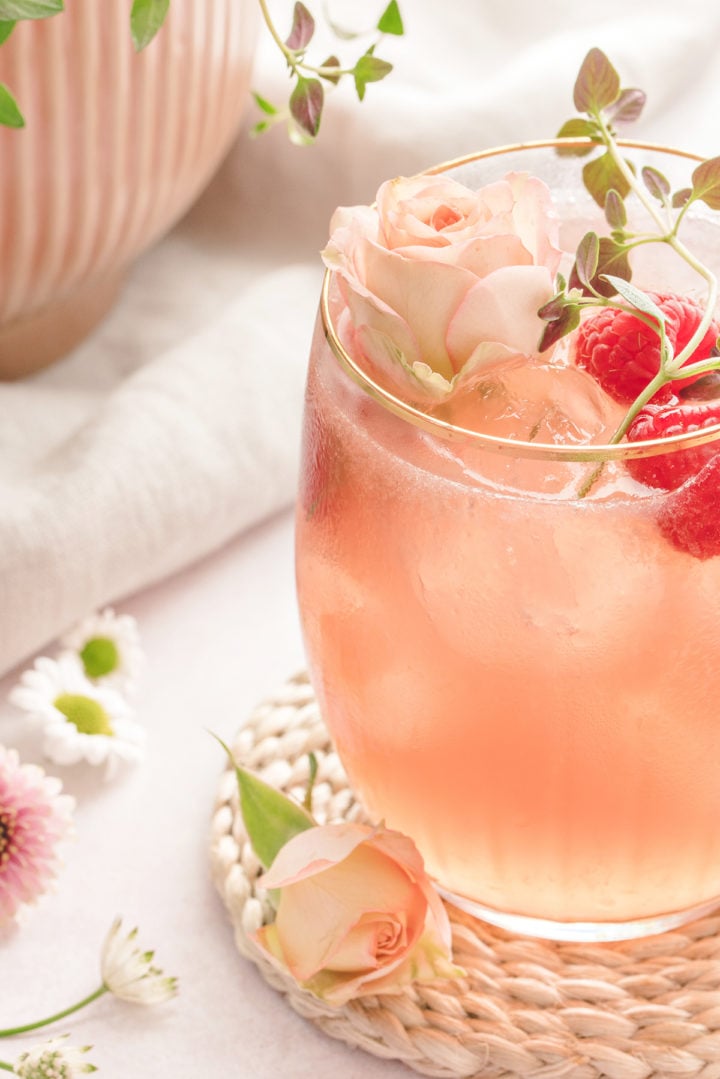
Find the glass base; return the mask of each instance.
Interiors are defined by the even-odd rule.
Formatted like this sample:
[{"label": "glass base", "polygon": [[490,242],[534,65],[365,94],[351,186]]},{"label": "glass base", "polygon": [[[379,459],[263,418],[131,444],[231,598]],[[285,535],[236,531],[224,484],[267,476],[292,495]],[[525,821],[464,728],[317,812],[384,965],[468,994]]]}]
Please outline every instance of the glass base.
[{"label": "glass base", "polygon": [[515,935],[527,936],[563,942],[607,942],[633,939],[660,934],[709,914],[720,907],[720,896],[692,908],[634,920],[598,922],[586,921],[556,921],[549,919],[502,912],[446,890],[436,883],[436,889],[444,900],[477,919],[501,928]]}]

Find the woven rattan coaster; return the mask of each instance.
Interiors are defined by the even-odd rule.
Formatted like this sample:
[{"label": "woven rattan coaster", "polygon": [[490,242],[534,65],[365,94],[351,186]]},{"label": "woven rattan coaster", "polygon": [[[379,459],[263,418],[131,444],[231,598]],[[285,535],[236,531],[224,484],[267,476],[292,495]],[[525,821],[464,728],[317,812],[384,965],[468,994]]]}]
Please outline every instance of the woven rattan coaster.
[{"label": "woven rattan coaster", "polygon": [[[359,998],[339,1010],[329,1007],[273,968],[249,935],[273,915],[261,889],[255,886],[261,870],[245,834],[238,806],[235,776],[229,769],[221,778],[212,830],[211,856],[214,879],[231,916],[238,950],[257,964],[267,981],[285,995],[293,1008],[332,1036],[384,1058],[401,1060],[422,1074],[446,1077],[573,1079],[633,1079],[689,1077],[720,1079],[720,913],[698,920],[679,931],[634,941],[599,945],[554,943],[509,935],[448,907],[453,930],[453,957],[469,974],[465,980],[407,987],[401,994]],[[302,800],[308,778],[310,751],[319,763],[312,810],[319,821],[362,818],[319,714],[306,677],[298,676],[257,709],[232,744],[237,760],[277,787]]]}]

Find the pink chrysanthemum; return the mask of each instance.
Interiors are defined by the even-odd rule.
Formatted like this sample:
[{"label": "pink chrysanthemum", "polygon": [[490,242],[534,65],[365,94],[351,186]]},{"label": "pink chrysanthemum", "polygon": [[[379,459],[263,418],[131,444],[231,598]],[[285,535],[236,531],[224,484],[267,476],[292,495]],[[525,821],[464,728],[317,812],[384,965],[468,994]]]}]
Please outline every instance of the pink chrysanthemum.
[{"label": "pink chrysanthemum", "polygon": [[32,903],[47,890],[54,878],[58,864],[57,846],[71,830],[74,799],[61,793],[62,786],[59,780],[47,776],[39,766],[20,764],[17,752],[0,745],[0,925],[13,919],[22,905]]}]

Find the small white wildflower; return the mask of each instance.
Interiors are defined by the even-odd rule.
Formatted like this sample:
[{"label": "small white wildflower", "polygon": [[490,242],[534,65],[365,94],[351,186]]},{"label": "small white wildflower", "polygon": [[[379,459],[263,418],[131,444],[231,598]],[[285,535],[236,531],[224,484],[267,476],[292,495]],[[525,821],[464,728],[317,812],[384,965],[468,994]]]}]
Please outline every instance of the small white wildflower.
[{"label": "small white wildflower", "polygon": [[136,945],[137,928],[125,935],[121,935],[121,921],[118,917],[114,922],[104,943],[101,960],[102,984],[119,999],[140,1004],[154,1004],[167,1000],[177,993],[177,978],[164,976],[162,971],[152,965],[153,951],[141,952]]},{"label": "small white wildflower", "polygon": [[132,717],[133,711],[122,696],[110,687],[96,685],[87,678],[77,658],[67,655],[56,660],[40,656],[31,668],[25,671],[9,696],[12,703],[24,710],[43,727],[43,753],[55,763],[62,765],[73,764],[83,759],[94,765],[106,763],[106,775],[111,777],[120,762],[134,763],[142,758],[146,732]]},{"label": "small white wildflower", "polygon": [[62,649],[77,655],[88,677],[95,682],[112,686],[124,693],[132,693],[145,661],[136,620],[128,614],[119,615],[110,607],[88,616],[61,637],[59,643]]},{"label": "small white wildflower", "polygon": [[40,1044],[32,1050],[22,1053],[14,1065],[14,1073],[22,1079],[73,1079],[77,1076],[97,1071],[94,1065],[85,1060],[84,1055],[93,1047],[89,1046],[80,1047],[65,1045],[67,1034]]}]

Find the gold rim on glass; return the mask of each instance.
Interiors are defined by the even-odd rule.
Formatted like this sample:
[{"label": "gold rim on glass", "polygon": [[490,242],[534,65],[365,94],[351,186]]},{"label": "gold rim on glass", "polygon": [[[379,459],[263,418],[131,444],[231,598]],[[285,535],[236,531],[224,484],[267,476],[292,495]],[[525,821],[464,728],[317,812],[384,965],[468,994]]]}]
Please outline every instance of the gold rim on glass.
[{"label": "gold rim on glass", "polygon": [[[468,442],[486,450],[537,459],[585,462],[638,459],[695,447],[712,441],[720,435],[720,423],[692,432],[634,443],[596,444],[583,447],[532,442],[503,438],[457,426],[427,413],[404,401],[375,381],[370,374],[362,369],[344,348],[337,335],[331,315],[329,293],[332,271],[326,269],[321,294],[321,312],[325,336],[331,350],[346,373],[372,398],[388,411],[409,423],[443,439]],[[549,139],[502,146],[471,154],[431,167],[424,174],[435,175],[482,160],[512,153],[564,146],[569,148],[591,145],[588,139]],[[695,163],[704,160],[698,155],[668,147],[639,141],[622,140],[617,144],[624,148],[673,156]]]}]

